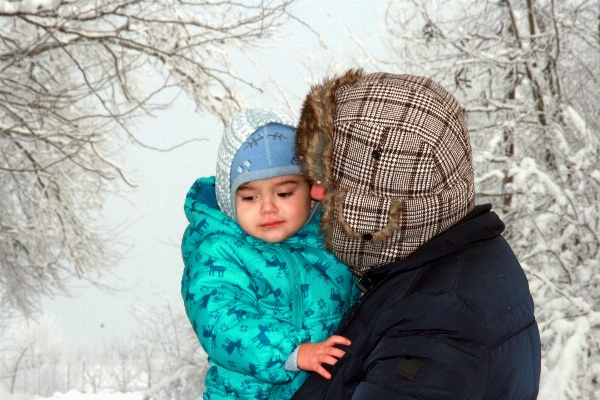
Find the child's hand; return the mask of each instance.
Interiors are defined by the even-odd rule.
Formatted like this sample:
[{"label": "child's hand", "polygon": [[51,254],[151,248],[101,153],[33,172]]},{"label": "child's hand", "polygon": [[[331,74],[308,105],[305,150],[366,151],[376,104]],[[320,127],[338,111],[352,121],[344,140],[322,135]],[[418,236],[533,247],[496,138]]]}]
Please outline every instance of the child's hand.
[{"label": "child's hand", "polygon": [[313,343],[302,343],[299,347],[297,357],[297,365],[299,369],[307,371],[315,371],[327,379],[331,379],[331,374],[322,367],[322,363],[333,365],[345,354],[345,351],[332,346],[339,344],[349,346],[352,342],[348,339],[337,335],[333,335],[323,342]]}]

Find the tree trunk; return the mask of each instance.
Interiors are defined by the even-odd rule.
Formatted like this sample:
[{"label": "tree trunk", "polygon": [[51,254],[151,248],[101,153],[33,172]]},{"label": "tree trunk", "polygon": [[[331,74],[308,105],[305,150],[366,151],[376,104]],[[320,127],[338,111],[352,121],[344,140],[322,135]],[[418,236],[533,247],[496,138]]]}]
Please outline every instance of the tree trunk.
[{"label": "tree trunk", "polygon": [[18,359],[16,360],[11,379],[10,393],[12,394],[14,393],[14,389],[19,366],[27,350],[32,346],[30,345],[24,348],[19,355]]}]

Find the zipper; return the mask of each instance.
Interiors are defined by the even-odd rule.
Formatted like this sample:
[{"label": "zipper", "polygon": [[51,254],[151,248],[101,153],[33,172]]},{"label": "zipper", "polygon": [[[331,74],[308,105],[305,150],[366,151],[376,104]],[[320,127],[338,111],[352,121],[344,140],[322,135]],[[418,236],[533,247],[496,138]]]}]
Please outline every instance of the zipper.
[{"label": "zipper", "polygon": [[299,282],[298,269],[296,264],[282,248],[281,250],[280,244],[276,244],[277,251],[285,260],[290,268],[289,278],[290,288],[291,286],[293,312],[292,313],[292,323],[296,326],[300,328],[302,327],[301,323],[302,319],[301,317],[302,311],[302,297],[300,291],[300,286]]}]

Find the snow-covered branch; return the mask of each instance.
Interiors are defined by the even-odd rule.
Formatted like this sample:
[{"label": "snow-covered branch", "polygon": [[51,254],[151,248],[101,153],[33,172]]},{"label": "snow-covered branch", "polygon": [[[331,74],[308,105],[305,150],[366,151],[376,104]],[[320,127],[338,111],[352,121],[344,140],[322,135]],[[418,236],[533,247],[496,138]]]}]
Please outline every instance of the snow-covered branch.
[{"label": "snow-covered branch", "polygon": [[145,142],[131,134],[130,125],[138,118],[168,106],[158,93],[176,86],[195,101],[198,112],[211,112],[224,121],[245,104],[239,89],[250,93],[262,90],[261,82],[251,81],[236,71],[231,59],[257,46],[261,46],[275,35],[279,26],[290,18],[289,6],[292,0],[254,0],[250,2],[202,0],[151,1],[147,0],[77,0],[67,1],[49,0],[25,1],[0,1],[0,206],[0,308],[30,314],[37,310],[40,296],[68,293],[71,279],[83,279],[93,282],[116,262],[118,255],[113,250],[114,237],[111,233],[94,227],[94,214],[103,204],[105,194],[119,182],[134,185],[123,169],[118,150],[127,142]]}]

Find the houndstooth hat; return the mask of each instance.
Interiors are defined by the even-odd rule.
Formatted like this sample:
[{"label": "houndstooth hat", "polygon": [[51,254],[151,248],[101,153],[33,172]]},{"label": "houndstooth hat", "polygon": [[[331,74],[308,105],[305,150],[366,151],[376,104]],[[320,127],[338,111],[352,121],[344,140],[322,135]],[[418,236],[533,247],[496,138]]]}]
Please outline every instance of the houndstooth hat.
[{"label": "houndstooth hat", "polygon": [[322,220],[326,246],[341,260],[351,266],[355,275],[362,276],[368,269],[407,257],[422,245],[455,224],[474,207],[474,179],[471,147],[461,108],[456,99],[445,89],[428,78],[384,73],[364,75],[362,70],[351,70],[338,77],[327,80],[312,88],[304,103],[296,138],[296,151],[305,174],[312,183],[319,181],[326,187],[325,210]]}]

